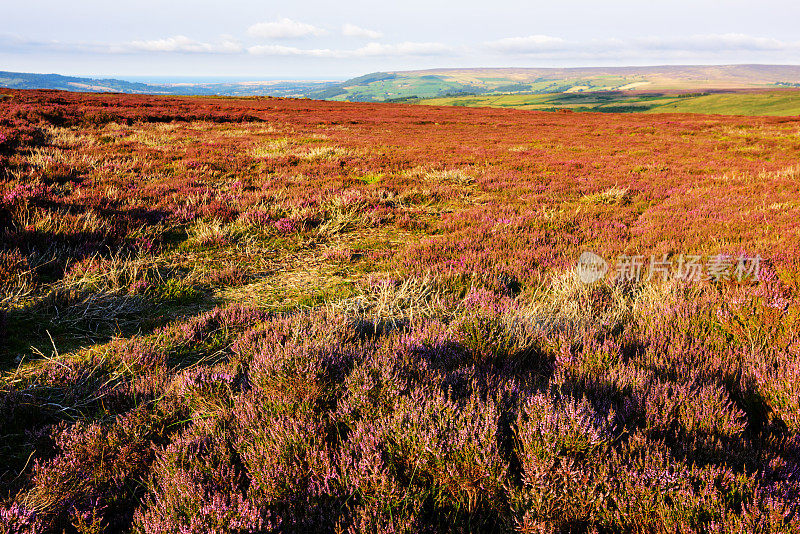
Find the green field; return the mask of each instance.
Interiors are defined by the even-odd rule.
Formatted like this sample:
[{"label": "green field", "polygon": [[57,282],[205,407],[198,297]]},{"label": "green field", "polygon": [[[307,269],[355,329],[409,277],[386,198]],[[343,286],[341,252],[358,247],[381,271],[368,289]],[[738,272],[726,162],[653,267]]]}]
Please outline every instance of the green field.
[{"label": "green field", "polygon": [[800,87],[800,67],[789,65],[745,65],[685,66],[556,68],[501,68],[445,69],[387,72],[376,72],[306,92],[308,98],[347,101],[374,102],[416,102],[422,99],[437,99],[429,103],[451,105],[517,107],[528,109],[561,109],[565,107],[579,111],[631,112],[684,111],[691,112],[789,115],[798,114],[794,93],[784,93],[780,90]]},{"label": "green field", "polygon": [[421,99],[416,103],[427,105],[445,105],[475,107],[497,107],[549,111],[568,110],[584,112],[699,113],[733,115],[752,115],[791,116],[800,115],[800,90],[779,89],[771,90],[735,91],[715,93],[654,93],[602,92],[535,94],[493,94]]},{"label": "green field", "polygon": [[0,86],[15,89],[53,89],[73,91],[163,94],[250,96],[263,95],[357,102],[393,102],[476,107],[498,107],[548,111],[569,110],[583,112],[646,113],[703,113],[712,114],[793,116],[800,115],[800,66],[760,65],[729,65],[725,66],[667,66],[653,67],[477,69],[446,69],[415,71],[376,72],[343,81],[266,81],[213,83],[147,84],[111,79],[95,79],[0,71]]},{"label": "green field", "polygon": [[410,72],[387,73],[378,72],[345,81],[338,85],[307,94],[308,97],[342,101],[380,102],[424,98],[446,98],[464,95],[509,94],[540,94],[563,93],[567,91],[580,91],[589,92],[623,90],[632,85],[647,83],[642,76],[636,75],[625,76],[607,75],[581,76],[566,78],[552,76],[524,77],[510,75],[505,77],[467,73],[459,74],[429,74]]}]

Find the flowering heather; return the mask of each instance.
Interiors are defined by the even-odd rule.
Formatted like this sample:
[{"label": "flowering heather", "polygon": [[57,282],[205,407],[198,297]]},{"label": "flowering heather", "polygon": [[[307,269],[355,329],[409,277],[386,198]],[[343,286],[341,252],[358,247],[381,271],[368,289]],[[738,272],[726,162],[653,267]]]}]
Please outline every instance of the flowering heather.
[{"label": "flowering heather", "polygon": [[[491,109],[362,104],[267,98],[187,98],[11,91],[0,107],[0,533],[413,532],[636,532],[735,533],[800,531],[800,195],[800,120],[789,118],[670,115],[559,114]],[[604,258],[681,256],[764,258],[758,277],[650,280],[608,276],[587,284],[573,267],[584,250]]]}]

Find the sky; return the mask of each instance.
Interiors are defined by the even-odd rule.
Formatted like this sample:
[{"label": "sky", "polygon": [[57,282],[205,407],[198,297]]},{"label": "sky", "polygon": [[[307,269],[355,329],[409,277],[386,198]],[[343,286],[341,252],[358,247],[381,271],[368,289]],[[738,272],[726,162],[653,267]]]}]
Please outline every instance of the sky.
[{"label": "sky", "polygon": [[344,79],[370,72],[450,67],[550,67],[745,63],[800,64],[800,3],[795,0],[674,0],[669,2],[635,1],[560,1],[462,0],[446,2],[431,0],[406,0],[402,2],[297,0],[290,2],[222,0],[111,2],[107,0],[30,0],[4,3],[0,20],[0,70],[102,77],[280,79]]}]

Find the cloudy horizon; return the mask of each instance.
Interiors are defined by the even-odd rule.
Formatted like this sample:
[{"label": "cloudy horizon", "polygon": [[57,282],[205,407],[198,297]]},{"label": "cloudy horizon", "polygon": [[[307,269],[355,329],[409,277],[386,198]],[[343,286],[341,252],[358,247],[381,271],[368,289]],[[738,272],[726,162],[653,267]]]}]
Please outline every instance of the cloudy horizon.
[{"label": "cloudy horizon", "polygon": [[800,13],[800,6],[783,1],[766,1],[757,6],[747,2],[710,0],[672,2],[669,9],[627,1],[601,4],[579,1],[566,5],[520,3],[500,0],[491,4],[464,1],[456,7],[414,0],[399,6],[377,6],[352,0],[334,6],[315,0],[293,6],[247,2],[220,3],[144,0],[134,8],[88,0],[69,5],[46,0],[33,0],[29,3],[9,5],[0,24],[0,70],[57,73],[71,75],[147,77],[229,77],[259,79],[341,79],[373,71],[470,67],[554,67],[747,63],[800,64],[800,41],[793,26]]}]

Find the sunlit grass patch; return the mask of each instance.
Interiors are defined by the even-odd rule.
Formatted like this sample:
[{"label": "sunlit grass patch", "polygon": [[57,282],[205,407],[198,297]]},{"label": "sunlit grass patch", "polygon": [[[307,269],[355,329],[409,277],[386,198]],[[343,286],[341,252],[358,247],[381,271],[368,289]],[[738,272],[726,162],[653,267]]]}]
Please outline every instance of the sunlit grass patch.
[{"label": "sunlit grass patch", "polygon": [[165,148],[172,145],[182,144],[181,138],[158,131],[137,131],[120,140],[127,142],[132,142],[153,148]]},{"label": "sunlit grass patch", "polygon": [[196,288],[189,280],[185,279],[170,278],[159,283],[147,287],[142,291],[145,295],[154,299],[158,302],[177,304],[187,304],[196,302],[202,298],[204,293]]},{"label": "sunlit grass patch", "polygon": [[375,184],[381,181],[384,177],[383,173],[372,172],[366,173],[362,175],[356,176],[357,179],[367,184]]},{"label": "sunlit grass patch", "polygon": [[49,138],[49,143],[56,147],[63,149],[72,149],[92,147],[97,143],[97,138],[95,135],[82,133],[76,128],[53,127],[46,128]]},{"label": "sunlit grass patch", "polygon": [[78,234],[105,234],[114,231],[113,224],[95,210],[75,211],[65,208],[56,211],[33,208],[20,210],[13,215],[13,222],[17,228],[29,232],[36,232],[58,236],[68,236]]},{"label": "sunlit grass patch", "polygon": [[615,186],[597,193],[583,196],[580,200],[584,203],[591,204],[625,204],[630,203],[631,198],[631,194],[628,188],[623,188]]},{"label": "sunlit grass patch", "polygon": [[285,137],[274,139],[249,150],[249,155],[256,158],[265,158],[278,157],[286,154],[289,148],[289,139]]},{"label": "sunlit grass patch", "polygon": [[94,157],[70,150],[51,147],[36,148],[28,157],[28,161],[36,173],[40,175],[45,182],[57,182],[76,179],[81,175],[87,173],[97,165],[97,161]]},{"label": "sunlit grass patch", "polygon": [[293,153],[304,159],[312,161],[319,160],[330,160],[353,156],[357,154],[353,151],[345,148],[334,146],[321,146],[317,147],[310,147],[305,150],[297,150]]},{"label": "sunlit grass patch", "polygon": [[422,177],[422,179],[436,183],[451,184],[461,186],[469,185],[473,183],[475,179],[473,170],[469,169],[457,169],[435,170],[428,170],[421,169],[412,171],[412,175],[417,175]]},{"label": "sunlit grass patch", "polygon": [[374,325],[397,326],[409,321],[446,316],[450,313],[449,309],[453,304],[453,295],[449,293],[447,286],[443,284],[433,275],[422,277],[411,277],[404,280],[395,279],[391,275],[374,273],[361,282],[359,293],[350,298],[328,304],[333,309],[360,320],[367,321]]},{"label": "sunlit grass patch", "polygon": [[511,147],[508,150],[511,152],[524,152],[531,149],[532,148],[526,145],[516,145]]},{"label": "sunlit grass patch", "polygon": [[227,244],[231,235],[229,230],[224,223],[218,220],[207,221],[203,220],[199,220],[193,224],[189,231],[189,242],[204,247],[208,247],[219,246]]}]

